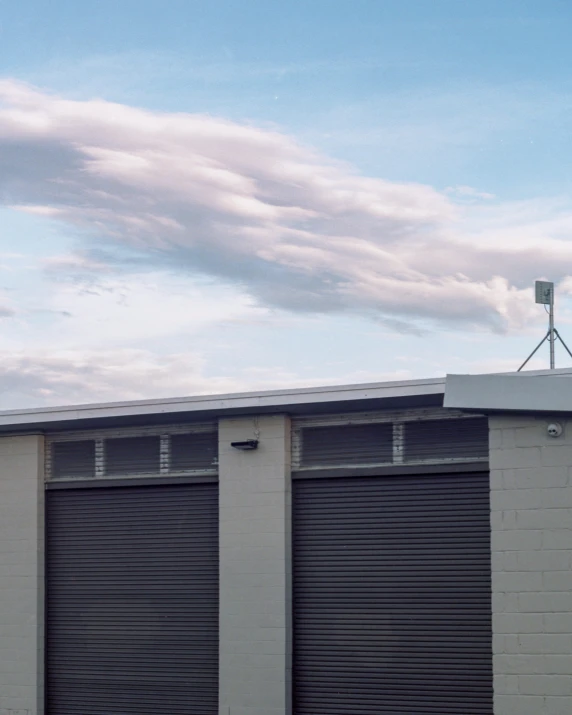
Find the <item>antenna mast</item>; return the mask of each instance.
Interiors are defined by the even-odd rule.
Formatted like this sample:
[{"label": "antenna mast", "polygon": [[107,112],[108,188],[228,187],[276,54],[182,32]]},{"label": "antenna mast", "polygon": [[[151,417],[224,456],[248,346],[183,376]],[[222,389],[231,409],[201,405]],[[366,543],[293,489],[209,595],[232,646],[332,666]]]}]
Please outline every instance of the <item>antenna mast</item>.
[{"label": "antenna mast", "polygon": [[550,370],[555,369],[555,342],[558,338],[570,356],[572,358],[572,353],[560,335],[554,324],[554,283],[545,281],[535,281],[535,302],[538,304],[548,305],[549,323],[548,331],[534,350],[518,369],[520,372],[536,353],[546,340],[549,340],[550,356]]}]

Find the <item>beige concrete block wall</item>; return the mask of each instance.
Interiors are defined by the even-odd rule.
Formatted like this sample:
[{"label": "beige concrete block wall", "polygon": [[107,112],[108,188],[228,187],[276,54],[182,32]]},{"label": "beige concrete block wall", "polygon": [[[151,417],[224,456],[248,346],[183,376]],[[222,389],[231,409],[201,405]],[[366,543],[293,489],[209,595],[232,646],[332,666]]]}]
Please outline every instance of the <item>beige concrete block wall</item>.
[{"label": "beige concrete block wall", "polygon": [[44,594],[43,583],[44,555],[44,533],[43,436],[11,436],[0,438],[0,715],[43,715],[43,701],[44,624],[43,617]]},{"label": "beige concrete block wall", "polygon": [[[495,715],[570,715],[572,711],[572,421],[565,422],[557,417],[491,416],[490,422],[493,628]],[[565,433],[555,440],[547,435],[547,424],[560,421]]]},{"label": "beige concrete block wall", "polygon": [[[291,711],[291,525],[290,426],[288,418],[283,416],[221,420],[219,426],[220,550],[220,660],[219,715],[288,715]],[[259,438],[259,449],[244,453],[231,447],[230,442]]]}]

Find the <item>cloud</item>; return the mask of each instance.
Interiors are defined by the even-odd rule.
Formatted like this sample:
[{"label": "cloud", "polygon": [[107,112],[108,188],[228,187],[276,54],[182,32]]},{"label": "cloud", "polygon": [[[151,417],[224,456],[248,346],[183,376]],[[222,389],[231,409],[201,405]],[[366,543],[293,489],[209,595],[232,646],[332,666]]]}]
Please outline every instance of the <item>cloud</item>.
[{"label": "cloud", "polygon": [[460,185],[458,186],[453,186],[445,188],[445,193],[449,194],[459,199],[472,200],[470,199],[487,200],[492,200],[496,197],[491,193],[480,191],[472,187],[465,185]]},{"label": "cloud", "polygon": [[196,353],[181,353],[159,356],[149,351],[137,349],[118,349],[113,350],[68,350],[0,351],[0,408],[5,409],[126,400],[160,398],[184,395],[216,394],[242,391],[309,386],[326,383],[332,384],[389,379],[406,379],[411,373],[403,370],[385,374],[373,374],[361,371],[331,380],[325,377],[304,379],[284,369],[247,369],[236,377],[205,375],[206,360]]},{"label": "cloud", "polygon": [[77,282],[90,282],[94,274],[100,275],[105,274],[109,275],[115,273],[113,266],[104,260],[98,260],[93,252],[86,254],[79,251],[73,254],[51,256],[43,260],[44,267],[47,272],[56,276],[66,276],[73,279]]},{"label": "cloud", "polygon": [[[263,318],[267,312],[254,305],[243,293],[224,287],[183,280],[165,280],[161,274],[150,272],[143,276],[107,276],[92,284],[75,275],[73,281],[60,284],[45,303],[49,308],[60,313],[68,312],[69,317],[58,325],[58,344],[69,348],[86,347],[93,348],[139,346],[153,344],[159,351],[166,340],[175,336],[183,337],[186,343],[196,341],[201,332],[219,326],[228,321]],[[48,343],[54,328],[48,325],[48,331],[38,330],[35,339]]]},{"label": "cloud", "polygon": [[[530,287],[532,278],[547,273],[557,280],[567,278],[572,264],[572,246],[564,230],[572,221],[568,206],[558,210],[550,221],[542,219],[529,229],[522,243],[515,228],[523,222],[514,210],[488,201],[482,225],[475,216],[481,205],[463,206],[429,186],[391,182],[359,175],[351,166],[330,160],[275,129],[255,127],[205,115],[156,113],[99,100],[73,102],[9,80],[0,82],[0,199],[5,205],[83,227],[86,244],[81,253],[52,264],[53,271],[96,274],[135,264],[138,270],[167,270],[210,275],[241,287],[263,304],[293,311],[353,312],[406,326],[417,323],[452,324],[498,330],[523,327],[534,313]],[[492,222],[497,240],[489,240],[482,226]],[[474,196],[465,187],[461,187],[461,196]]]},{"label": "cloud", "polygon": [[161,358],[147,351],[139,350],[119,349],[106,351],[84,350],[5,352],[0,354],[0,400],[3,409],[17,407],[161,397],[182,394],[201,394],[207,391],[231,391],[236,389],[236,380],[224,378],[206,380],[202,373],[203,365],[202,360],[194,354],[178,354]]},{"label": "cloud", "polygon": [[[12,302],[5,296],[1,294],[5,291],[0,289],[0,320],[4,318],[11,318],[17,315],[18,311],[12,304]],[[0,265],[0,269],[5,267]]]}]

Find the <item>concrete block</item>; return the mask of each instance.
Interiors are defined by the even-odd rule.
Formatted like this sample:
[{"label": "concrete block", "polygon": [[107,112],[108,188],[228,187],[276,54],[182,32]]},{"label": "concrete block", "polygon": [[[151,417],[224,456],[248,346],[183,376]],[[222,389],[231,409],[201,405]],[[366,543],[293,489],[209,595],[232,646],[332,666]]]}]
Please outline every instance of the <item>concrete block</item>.
[{"label": "concrete block", "polygon": [[543,590],[548,592],[553,591],[561,592],[564,591],[572,591],[572,571],[545,571],[542,575]]},{"label": "concrete block", "polygon": [[553,674],[557,674],[568,675],[572,674],[572,655],[547,654],[547,655],[542,656],[543,673],[548,675]]},{"label": "concrete block", "polygon": [[547,488],[539,490],[541,497],[541,508],[551,509],[554,508],[572,508],[572,488]]},{"label": "concrete block", "polygon": [[505,486],[504,485],[503,477],[504,471],[503,469],[491,469],[489,478],[491,491],[500,490],[504,490]]},{"label": "concrete block", "polygon": [[495,680],[495,692],[498,694],[519,694],[519,676],[513,675],[498,675]]},{"label": "concrete block", "polygon": [[572,530],[566,529],[558,529],[554,530],[544,530],[542,538],[542,548],[549,550],[559,550],[559,549],[572,551]]},{"label": "concrete block", "polygon": [[493,593],[500,592],[515,592],[517,593],[525,591],[541,592],[543,589],[543,574],[540,572],[531,572],[527,571],[519,572],[507,572],[501,571],[492,573],[492,579]]},{"label": "concrete block", "polygon": [[[555,509],[520,510],[514,511],[515,517],[515,528],[524,529],[556,530],[563,529],[572,529],[572,509],[553,508]],[[503,526],[507,528],[504,521]]]},{"label": "concrete block", "polygon": [[546,442],[546,427],[536,423],[532,425],[520,426],[513,429],[514,439],[514,446],[520,448],[525,448],[535,446],[543,446]]},{"label": "concrete block", "polygon": [[[546,493],[551,492],[566,492],[569,490],[561,489],[548,490],[538,489],[518,489],[506,490],[491,492],[491,506],[496,511],[500,510],[502,511],[511,509],[518,510],[529,510],[546,508]],[[572,495],[565,503],[560,503],[555,506],[567,507],[572,506]]]},{"label": "concrete block", "polygon": [[506,510],[501,512],[502,514],[502,528],[505,529],[519,528],[516,520],[517,516],[517,511],[510,509],[512,510]]},{"label": "concrete block", "polygon": [[503,634],[495,633],[492,639],[492,647],[493,653],[503,654],[510,651],[506,651],[506,645],[505,641],[507,636]]},{"label": "concrete block", "polygon": [[527,695],[556,696],[568,696],[572,695],[572,676],[562,675],[529,675],[527,676],[518,676],[518,692]]},{"label": "concrete block", "polygon": [[283,708],[272,708],[264,707],[246,706],[234,707],[229,712],[228,706],[220,706],[219,711],[219,715],[244,715],[283,715],[284,711]]},{"label": "concrete block", "polygon": [[491,552],[491,568],[493,573],[498,572],[502,572],[504,569],[503,565],[504,563],[504,558],[505,552]]},{"label": "concrete block", "polygon": [[541,464],[546,467],[555,466],[572,466],[572,445],[562,443],[558,440],[552,440],[557,444],[541,447]]},{"label": "concrete block", "polygon": [[491,539],[491,546],[493,551],[508,551],[531,550],[538,550],[542,549],[543,541],[543,531],[539,530],[526,530],[512,529],[512,530],[492,532]]},{"label": "concrete block", "polygon": [[495,681],[494,715],[545,715],[543,708],[545,699],[541,696],[531,696],[511,694],[496,693],[496,678]]},{"label": "concrete block", "polygon": [[[516,432],[518,431],[513,428],[506,428],[501,431],[502,433],[502,449],[511,449],[517,447],[516,438]],[[533,446],[535,442],[532,442],[531,445],[524,445],[527,446]]]},{"label": "concrete block", "polygon": [[229,494],[225,493],[226,501],[220,503],[221,510],[225,509],[229,509],[231,513],[235,507],[244,507],[251,508],[254,513],[266,512],[266,508],[271,507],[275,507],[284,508],[284,487],[282,484],[282,488],[271,491],[257,493],[250,490]]},{"label": "concrete block", "polygon": [[[520,447],[540,446],[543,447],[556,447],[570,445],[570,433],[562,419],[560,418],[549,419],[545,418],[537,418],[533,424],[514,428],[515,438],[515,446]],[[558,422],[563,425],[564,431],[560,438],[555,439],[548,434],[548,425],[552,422]]]},{"label": "concrete block", "polygon": [[507,593],[502,593],[496,592],[492,594],[491,605],[492,603],[492,613],[502,613],[507,612]]},{"label": "concrete block", "polygon": [[556,571],[560,570],[567,571],[571,569],[571,560],[572,554],[564,550],[551,550],[543,549],[536,551],[522,551],[505,554],[508,556],[516,555],[516,559],[519,571]]},{"label": "concrete block", "polygon": [[500,481],[498,488],[503,490],[508,489],[516,488],[516,485],[514,483],[514,476],[516,472],[522,470],[516,470],[511,468],[507,469],[500,470],[500,480],[496,479],[497,485]]},{"label": "concrete block", "polygon": [[572,710],[572,702],[569,696],[564,697],[558,696],[545,696],[543,715],[569,715]]},{"label": "concrete block", "polygon": [[547,613],[543,614],[544,624],[543,632],[547,633],[572,634],[572,612],[558,612],[554,613]]},{"label": "concrete block", "polygon": [[530,635],[526,634],[517,636],[516,650],[506,652],[526,654],[558,654],[567,655],[572,653],[572,634],[548,633]]},{"label": "concrete block", "polygon": [[514,429],[534,426],[537,422],[535,417],[527,415],[503,414],[491,414],[489,418],[489,429]]},{"label": "concrete block", "polygon": [[523,489],[531,488],[540,489],[556,487],[567,487],[569,483],[568,466],[552,466],[549,467],[503,470],[503,484],[506,489]]},{"label": "concrete block", "polygon": [[547,674],[545,661],[545,657],[541,655],[528,655],[520,654],[496,654],[493,658],[495,672],[501,674],[527,675],[542,674]]},{"label": "concrete block", "polygon": [[489,449],[494,450],[503,448],[503,429],[489,429]]},{"label": "concrete block", "polygon": [[490,465],[491,469],[506,469],[531,468],[540,467],[542,463],[546,466],[551,466],[550,464],[541,462],[541,447],[523,447],[510,449],[492,450],[490,454]]},{"label": "concrete block", "polygon": [[568,612],[572,613],[572,592],[560,592],[538,593],[528,592],[530,593],[522,593],[518,594],[519,613],[564,613]]},{"label": "concrete block", "polygon": [[[544,614],[508,613],[497,613],[492,616],[493,624],[493,633],[498,634],[527,634],[542,633],[546,632],[545,624],[543,619],[545,618]],[[499,671],[503,673],[508,671]]]}]

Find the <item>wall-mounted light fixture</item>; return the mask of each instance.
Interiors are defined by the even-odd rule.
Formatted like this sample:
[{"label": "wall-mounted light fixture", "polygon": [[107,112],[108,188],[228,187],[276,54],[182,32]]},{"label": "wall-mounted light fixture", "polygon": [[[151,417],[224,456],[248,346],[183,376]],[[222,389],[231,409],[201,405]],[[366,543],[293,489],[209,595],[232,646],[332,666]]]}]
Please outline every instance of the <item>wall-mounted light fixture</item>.
[{"label": "wall-mounted light fixture", "polygon": [[231,447],[240,450],[245,451],[249,451],[256,450],[258,447],[259,441],[255,439],[249,439],[249,440],[233,442],[231,443]]}]

